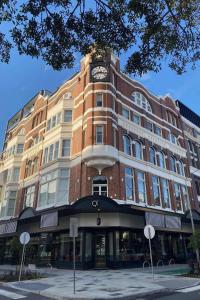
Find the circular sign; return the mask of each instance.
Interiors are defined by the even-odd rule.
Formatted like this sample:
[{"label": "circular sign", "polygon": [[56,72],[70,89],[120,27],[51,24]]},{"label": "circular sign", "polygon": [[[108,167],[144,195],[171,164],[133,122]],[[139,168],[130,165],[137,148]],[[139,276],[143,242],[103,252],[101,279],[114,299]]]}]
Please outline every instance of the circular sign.
[{"label": "circular sign", "polygon": [[154,238],[155,234],[155,230],[153,226],[151,225],[146,225],[144,229],[144,234],[147,239],[151,239]]},{"label": "circular sign", "polygon": [[27,232],[23,232],[20,236],[20,243],[23,245],[25,245],[29,243],[30,239],[30,234]]}]

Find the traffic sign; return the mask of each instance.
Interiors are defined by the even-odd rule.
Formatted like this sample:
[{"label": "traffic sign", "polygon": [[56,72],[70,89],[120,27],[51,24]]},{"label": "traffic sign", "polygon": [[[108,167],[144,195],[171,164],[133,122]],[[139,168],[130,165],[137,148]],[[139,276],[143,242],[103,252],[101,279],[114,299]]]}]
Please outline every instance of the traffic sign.
[{"label": "traffic sign", "polygon": [[151,225],[146,225],[144,229],[144,234],[147,239],[153,239],[155,235],[155,230],[153,226]]},{"label": "traffic sign", "polygon": [[30,239],[30,234],[27,232],[23,232],[20,236],[20,243],[23,245],[25,245],[29,243]]},{"label": "traffic sign", "polygon": [[70,218],[70,237],[78,237],[78,218]]}]

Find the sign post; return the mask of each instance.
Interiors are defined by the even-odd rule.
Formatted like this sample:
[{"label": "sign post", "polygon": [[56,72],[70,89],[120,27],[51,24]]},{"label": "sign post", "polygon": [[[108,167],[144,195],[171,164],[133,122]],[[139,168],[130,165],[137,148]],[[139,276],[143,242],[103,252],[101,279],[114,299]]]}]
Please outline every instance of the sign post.
[{"label": "sign post", "polygon": [[26,244],[28,244],[30,240],[30,234],[27,232],[23,232],[20,236],[20,242],[23,246],[22,255],[20,267],[19,277],[19,281],[20,283],[22,273],[22,269],[24,264],[25,258],[25,250]]},{"label": "sign post", "polygon": [[151,243],[151,239],[154,238],[155,234],[155,230],[153,226],[151,225],[146,225],[144,229],[144,233],[145,237],[149,240],[149,243],[150,257],[151,262],[152,276],[154,280],[154,270],[153,265],[152,252]]},{"label": "sign post", "polygon": [[76,287],[75,289],[76,277],[76,270],[75,255],[76,255],[75,251],[76,241],[76,237],[78,237],[78,218],[70,218],[70,237],[74,238],[73,239],[73,292],[75,295]]}]

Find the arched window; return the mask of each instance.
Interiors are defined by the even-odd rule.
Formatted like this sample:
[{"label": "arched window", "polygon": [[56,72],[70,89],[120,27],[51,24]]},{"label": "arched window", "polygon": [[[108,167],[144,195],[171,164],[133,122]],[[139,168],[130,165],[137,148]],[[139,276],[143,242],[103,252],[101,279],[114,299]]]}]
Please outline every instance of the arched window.
[{"label": "arched window", "polygon": [[100,195],[107,196],[107,178],[104,176],[97,176],[93,178],[93,195]]},{"label": "arched window", "polygon": [[156,165],[156,152],[154,148],[155,147],[150,147],[149,152],[149,158],[150,162]]},{"label": "arched window", "polygon": [[176,160],[174,156],[171,156],[170,159],[170,167],[171,171],[176,172]]},{"label": "arched window", "polygon": [[158,166],[162,167],[160,168],[165,168],[165,157],[163,152],[159,151],[157,154],[157,162]]},{"label": "arched window", "polygon": [[131,140],[129,136],[125,135],[123,137],[123,147],[124,153],[129,154],[127,155],[131,155]]},{"label": "arched window", "polygon": [[180,160],[178,161],[177,162],[177,173],[183,176],[185,175],[184,169],[184,165],[182,161]]},{"label": "arched window", "polygon": [[138,106],[144,109],[149,112],[152,112],[152,109],[150,104],[146,98],[145,99],[144,95],[138,92],[133,92],[131,96],[132,101]]},{"label": "arched window", "polygon": [[134,156],[138,159],[142,160],[143,158],[143,154],[142,145],[139,141],[135,141],[133,142],[134,150]]}]

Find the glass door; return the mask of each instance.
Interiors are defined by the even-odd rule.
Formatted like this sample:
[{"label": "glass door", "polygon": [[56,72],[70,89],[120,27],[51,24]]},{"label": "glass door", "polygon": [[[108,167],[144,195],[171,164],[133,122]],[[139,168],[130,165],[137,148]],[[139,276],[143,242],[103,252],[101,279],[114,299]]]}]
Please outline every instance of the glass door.
[{"label": "glass door", "polygon": [[106,239],[105,234],[96,234],[95,239],[95,267],[98,268],[105,268],[106,266]]}]

